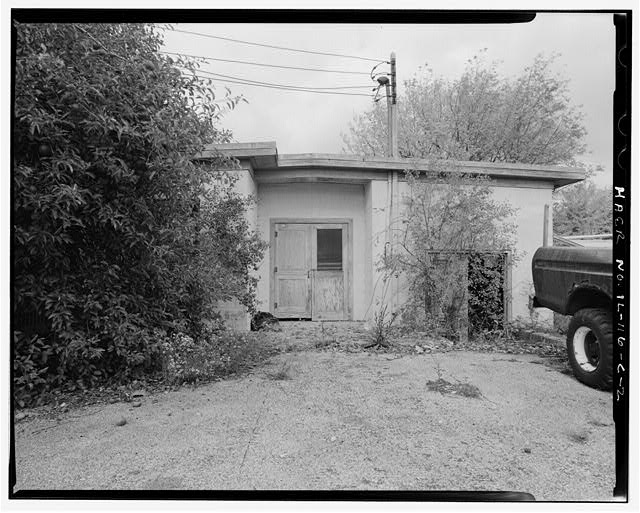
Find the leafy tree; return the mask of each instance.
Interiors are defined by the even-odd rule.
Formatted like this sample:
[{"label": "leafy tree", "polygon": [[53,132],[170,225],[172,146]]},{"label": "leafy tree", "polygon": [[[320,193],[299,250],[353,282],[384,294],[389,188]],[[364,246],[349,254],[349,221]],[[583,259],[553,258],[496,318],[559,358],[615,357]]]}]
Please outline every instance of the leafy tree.
[{"label": "leafy tree", "polygon": [[611,233],[612,229],[612,187],[599,188],[596,184],[588,180],[580,182],[558,190],[554,199],[553,214],[554,235],[591,235]]},{"label": "leafy tree", "polygon": [[[405,81],[398,102],[398,154],[404,158],[432,159],[434,175],[420,179],[410,178],[411,198],[401,219],[401,247],[397,249],[393,260],[384,264],[390,272],[402,272],[408,280],[409,299],[403,317],[415,323],[442,329],[449,333],[463,333],[467,318],[471,324],[471,331],[498,328],[502,321],[503,268],[519,257],[514,252],[514,225],[509,220],[513,212],[512,206],[493,201],[488,182],[456,172],[454,161],[516,162],[545,165],[577,165],[576,157],[585,151],[583,116],[580,108],[572,104],[566,79],[554,73],[552,67],[557,57],[540,55],[516,77],[501,76],[495,63],[487,64],[482,53],[466,62],[465,70],[459,78],[451,80],[436,76],[430,68],[421,69],[412,79]],[[386,104],[378,102],[368,111],[355,116],[343,138],[345,151],[370,156],[388,156]],[[504,253],[510,253],[509,261],[504,261]]]},{"label": "leafy tree", "polygon": [[[471,329],[483,330],[501,328],[503,315],[502,304],[505,266],[514,262],[517,256],[515,249],[515,226],[512,217],[516,211],[508,202],[495,201],[488,177],[463,173],[452,162],[434,161],[429,174],[407,173],[409,191],[402,211],[394,222],[395,241],[392,254],[383,263],[383,268],[390,274],[402,273],[407,282],[408,299],[403,308],[403,319],[410,325],[443,331],[447,335],[466,336],[468,319],[472,321]],[[507,252],[512,256],[509,262],[504,259]]]},{"label": "leafy tree", "polygon": [[[571,104],[567,80],[553,74],[551,67],[557,56],[546,57],[539,55],[519,76],[512,78],[500,76],[495,63],[487,64],[481,55],[469,60],[462,75],[454,81],[435,76],[428,67],[405,83],[398,105],[398,142],[399,156],[407,158],[424,158],[431,156],[447,159],[497,162],[517,162],[535,164],[572,164],[576,155],[584,151],[583,137],[585,133],[580,109]],[[346,152],[376,156],[387,155],[387,135],[386,106],[380,101],[371,110],[355,116],[347,134],[343,135]]]},{"label": "leafy tree", "polygon": [[185,330],[196,336],[202,331],[202,317],[212,316],[217,300],[236,298],[251,307],[253,282],[249,273],[259,262],[264,246],[244,222],[245,201],[232,193],[232,177],[213,172],[223,162],[196,163],[193,159],[207,143],[229,141],[230,134],[216,126],[224,108],[233,108],[238,99],[227,96],[219,104],[210,86],[195,75],[197,62],[160,55],[161,36],[152,25],[138,24],[15,24],[15,93],[13,147],[13,273],[14,375],[20,402],[51,385],[74,383],[82,385],[111,376],[120,377],[159,368],[162,339],[172,332]]}]

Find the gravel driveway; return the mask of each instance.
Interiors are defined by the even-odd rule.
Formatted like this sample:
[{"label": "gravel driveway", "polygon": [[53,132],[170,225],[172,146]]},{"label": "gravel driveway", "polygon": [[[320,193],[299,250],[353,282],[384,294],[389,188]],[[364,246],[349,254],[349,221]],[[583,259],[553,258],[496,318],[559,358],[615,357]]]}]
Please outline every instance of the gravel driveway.
[{"label": "gravel driveway", "polygon": [[[120,403],[73,409],[56,420],[33,416],[16,423],[17,489],[183,489],[504,490],[530,492],[539,501],[611,501],[614,484],[614,434],[610,394],[592,389],[548,366],[537,356],[463,352],[404,355],[309,350],[278,355],[265,366],[243,377],[170,392],[146,395],[140,407]],[[431,391],[426,383],[439,381],[478,387],[481,397],[465,397],[463,387]],[[128,421],[122,426],[115,425],[123,416]]]}]

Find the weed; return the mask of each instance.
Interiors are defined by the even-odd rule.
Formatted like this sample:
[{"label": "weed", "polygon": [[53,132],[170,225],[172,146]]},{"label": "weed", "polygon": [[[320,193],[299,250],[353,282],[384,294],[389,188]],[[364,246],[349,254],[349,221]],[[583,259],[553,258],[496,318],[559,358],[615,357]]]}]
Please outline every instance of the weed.
[{"label": "weed", "polygon": [[289,364],[285,362],[280,370],[276,372],[271,373],[267,373],[267,376],[271,379],[276,381],[280,381],[291,380],[292,378],[289,372]]},{"label": "weed", "polygon": [[290,376],[286,370],[282,370],[270,375],[270,378],[277,381],[289,380],[293,378]]},{"label": "weed", "polygon": [[448,394],[456,395],[471,398],[481,398],[482,394],[477,386],[467,383],[460,382],[454,383],[449,382],[442,377],[442,370],[438,362],[436,366],[437,380],[433,380],[427,381],[426,386],[427,390],[438,392],[443,395]]},{"label": "weed", "polygon": [[390,347],[391,343],[389,339],[389,334],[393,323],[397,317],[396,311],[387,318],[387,306],[383,305],[378,311],[374,312],[374,323],[371,334],[372,342],[364,347],[368,348],[372,347],[379,348],[386,348]]},{"label": "weed", "polygon": [[293,352],[297,350],[297,348],[296,344],[288,341],[285,347],[284,352]]},{"label": "weed", "polygon": [[477,386],[467,383],[451,383],[441,378],[435,381],[427,381],[426,386],[429,391],[435,391],[441,393],[442,395],[447,394],[457,395],[470,398],[479,398],[483,396]]},{"label": "weed", "polygon": [[583,444],[587,442],[589,439],[588,433],[584,432],[580,433],[574,432],[568,434],[568,438],[572,441],[574,442]]},{"label": "weed", "polygon": [[320,326],[321,329],[320,334],[320,338],[316,340],[315,345],[315,349],[324,349],[332,346],[336,346],[338,343],[334,332],[325,327],[325,323],[321,321]]},{"label": "weed", "polygon": [[318,349],[324,349],[330,346],[332,341],[322,338],[315,340],[315,348]]}]

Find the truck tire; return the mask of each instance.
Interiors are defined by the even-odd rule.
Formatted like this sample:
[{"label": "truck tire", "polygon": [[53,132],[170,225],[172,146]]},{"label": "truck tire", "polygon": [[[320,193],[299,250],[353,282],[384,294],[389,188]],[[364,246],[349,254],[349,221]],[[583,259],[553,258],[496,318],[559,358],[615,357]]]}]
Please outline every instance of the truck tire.
[{"label": "truck tire", "polygon": [[610,312],[605,309],[595,308],[585,308],[576,312],[569,324],[567,335],[567,350],[570,364],[577,379],[588,386],[607,390],[611,389],[612,383],[612,325]]}]

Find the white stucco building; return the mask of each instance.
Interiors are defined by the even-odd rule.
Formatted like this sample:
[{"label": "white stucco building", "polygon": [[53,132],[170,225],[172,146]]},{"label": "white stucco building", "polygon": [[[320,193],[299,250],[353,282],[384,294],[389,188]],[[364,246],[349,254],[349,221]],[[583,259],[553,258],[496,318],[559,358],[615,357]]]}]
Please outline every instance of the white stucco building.
[{"label": "white stucco building", "polygon": [[[275,142],[218,145],[205,152],[204,158],[219,152],[235,157],[239,162],[237,190],[242,194],[255,196],[257,206],[247,213],[249,223],[270,246],[259,269],[258,310],[271,312],[278,318],[305,318],[319,320],[369,320],[373,315],[372,305],[381,299],[380,275],[376,265],[388,246],[388,225],[402,206],[402,198],[408,189],[403,170],[429,171],[428,161],[318,154],[278,155]],[[518,209],[516,216],[518,247],[521,257],[505,282],[509,304],[504,308],[507,320],[530,316],[528,306],[531,283],[531,257],[546,236],[548,245],[552,242],[551,217],[552,192],[555,188],[582,180],[585,176],[582,170],[562,167],[478,162],[458,162],[458,167],[470,172],[489,175],[496,199],[507,200]],[[238,305],[228,304],[223,307],[223,316],[237,328],[248,328],[249,318]],[[402,287],[397,286],[383,300],[393,306],[402,302]]]}]

